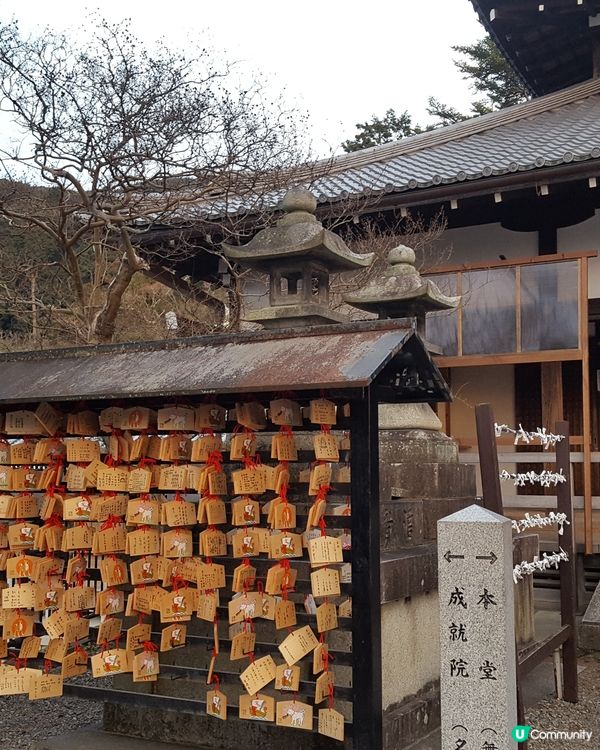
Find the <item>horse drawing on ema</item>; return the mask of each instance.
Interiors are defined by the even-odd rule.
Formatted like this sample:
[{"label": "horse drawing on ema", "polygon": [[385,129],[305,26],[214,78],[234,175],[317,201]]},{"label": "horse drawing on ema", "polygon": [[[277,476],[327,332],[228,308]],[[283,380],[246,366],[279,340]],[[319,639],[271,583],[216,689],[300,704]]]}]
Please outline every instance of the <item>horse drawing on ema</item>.
[{"label": "horse drawing on ema", "polygon": [[305,710],[296,710],[289,706],[284,715],[284,717],[291,717],[291,727],[298,727],[302,726],[304,722]]},{"label": "horse drawing on ema", "polygon": [[150,508],[140,505],[135,513],[135,517],[140,516],[142,523],[146,523],[152,521],[152,508]]},{"label": "horse drawing on ema", "polygon": [[241,602],[239,608],[239,613],[243,615],[245,619],[250,619],[255,616],[255,612],[256,604],[253,600],[249,602]]}]

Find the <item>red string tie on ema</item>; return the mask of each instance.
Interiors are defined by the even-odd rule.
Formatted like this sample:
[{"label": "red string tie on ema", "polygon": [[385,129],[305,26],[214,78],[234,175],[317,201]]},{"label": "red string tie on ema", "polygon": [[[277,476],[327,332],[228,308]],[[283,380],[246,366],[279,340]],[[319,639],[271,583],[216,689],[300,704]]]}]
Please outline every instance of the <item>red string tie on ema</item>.
[{"label": "red string tie on ema", "polygon": [[260,462],[260,457],[257,453],[254,459],[251,455],[250,455],[246,449],[244,449],[243,456],[242,460],[244,465],[245,469],[252,470],[256,469],[257,466]]},{"label": "red string tie on ema", "polygon": [[75,652],[83,662],[83,663],[87,663],[88,657],[88,652],[82,647],[76,638],[75,645]]},{"label": "red string tie on ema", "polygon": [[187,588],[189,584],[187,580],[182,576],[177,574],[172,577],[172,583],[173,591],[176,592],[183,588]]},{"label": "red string tie on ema", "polygon": [[[46,575],[47,587],[50,589],[52,585],[52,580],[53,576],[59,575],[60,570],[57,565],[53,565],[47,570]],[[47,549],[46,554],[46,558],[53,560],[55,559],[54,552]]]},{"label": "red string tie on ema", "polygon": [[290,559],[283,559],[278,563],[283,570],[283,574],[281,580],[281,585],[282,595],[284,599],[288,599],[288,593],[294,590],[291,584],[292,580]]},{"label": "red string tie on ema", "polygon": [[55,527],[64,529],[64,524],[60,516],[56,513],[52,513],[50,517],[46,520],[44,524],[44,528],[48,528]]},{"label": "red string tie on ema", "polygon": [[[250,575],[245,575],[245,576],[242,582],[242,590],[245,596],[247,596],[247,593],[252,590],[255,584],[255,579]],[[251,568],[251,561],[249,557],[244,557],[242,561],[242,566],[245,568]]]},{"label": "red string tie on ema", "polygon": [[90,577],[85,568],[83,568],[75,571],[74,577],[75,581],[75,585],[79,587],[83,587],[86,578]]},{"label": "red string tie on ema", "polygon": [[293,521],[293,517],[292,510],[290,506],[287,494],[288,488],[288,484],[283,484],[280,489],[279,494],[283,502],[282,517],[281,515],[282,526],[287,529],[287,528],[291,528]]},{"label": "red string tie on ema", "polygon": [[212,467],[214,470],[219,472],[222,471],[223,456],[220,451],[213,451],[208,455],[206,463],[207,467]]},{"label": "red string tie on ema", "polygon": [[328,706],[331,710],[332,709],[334,708],[334,686],[332,681],[328,685]]},{"label": "red string tie on ema", "polygon": [[[327,496],[331,489],[331,485],[320,485],[315,498],[315,503],[327,499]],[[318,463],[323,463],[322,461]]]},{"label": "red string tie on ema", "polygon": [[109,515],[105,522],[101,525],[101,532],[109,529],[114,528],[122,523],[122,518],[118,516],[114,515]]},{"label": "red string tie on ema", "polygon": [[[330,662],[335,661],[334,655],[330,653],[328,649],[322,655],[323,668],[324,667],[324,672],[328,672],[330,667]],[[325,633],[321,633],[319,639],[321,644],[326,644],[325,637]]]},{"label": "red string tie on ema", "polygon": [[8,659],[9,663],[13,661],[15,666],[17,673],[19,672],[21,668],[27,668],[27,664],[28,660],[25,658],[15,657],[14,660],[12,659]]}]

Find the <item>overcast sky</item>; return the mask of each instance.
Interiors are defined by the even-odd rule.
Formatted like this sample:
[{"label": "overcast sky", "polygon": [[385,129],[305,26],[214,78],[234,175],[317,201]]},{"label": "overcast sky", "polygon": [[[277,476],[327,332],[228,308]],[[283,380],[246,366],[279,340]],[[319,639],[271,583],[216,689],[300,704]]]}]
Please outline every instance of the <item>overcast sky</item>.
[{"label": "overcast sky", "polygon": [[[469,87],[452,65],[451,45],[470,43],[484,35],[469,0],[306,0],[289,3],[272,0],[167,0],[103,0],[99,10],[108,20],[119,21],[125,14],[132,19],[134,32],[148,42],[162,34],[171,46],[209,44],[246,68],[261,71],[277,90],[286,89],[286,98],[311,114],[312,137],[318,151],[325,152],[327,144],[339,150],[340,141],[354,136],[356,123],[392,108],[399,112],[408,109],[416,122],[427,122],[425,108],[428,96],[434,96],[456,107],[466,109],[471,98]],[[86,20],[86,10],[98,7],[78,0],[0,0],[0,20],[17,17],[23,30],[48,25],[58,29],[74,29]]]}]

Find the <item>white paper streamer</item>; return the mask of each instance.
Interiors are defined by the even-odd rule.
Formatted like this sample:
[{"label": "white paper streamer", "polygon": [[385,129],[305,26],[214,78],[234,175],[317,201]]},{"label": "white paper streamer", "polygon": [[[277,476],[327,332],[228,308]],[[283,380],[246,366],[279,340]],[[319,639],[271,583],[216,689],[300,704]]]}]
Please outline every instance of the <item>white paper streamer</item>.
[{"label": "white paper streamer", "polygon": [[562,469],[558,472],[553,472],[544,470],[539,474],[533,471],[522,473],[512,473],[504,470],[498,475],[502,481],[513,480],[515,486],[524,486],[527,484],[534,484],[538,483],[543,487],[555,487],[560,483],[567,482]]},{"label": "white paper streamer", "polygon": [[546,428],[538,428],[532,432],[526,431],[520,423],[518,429],[514,429],[505,424],[501,424],[495,423],[494,427],[496,437],[499,438],[503,434],[510,434],[514,435],[514,446],[522,442],[528,444],[538,441],[546,451],[549,447],[553,447],[559,442],[566,438],[562,435],[557,435],[546,431]]},{"label": "white paper streamer", "polygon": [[538,527],[542,527],[555,524],[558,525],[558,534],[563,536],[564,528],[564,524],[570,525],[570,520],[569,522],[565,513],[556,513],[552,510],[549,515],[543,516],[539,514],[533,516],[526,512],[524,519],[512,520],[512,528],[518,533],[530,528]]},{"label": "white paper streamer", "polygon": [[515,565],[513,569],[513,578],[515,585],[526,575],[532,574],[537,570],[546,570],[553,566],[556,570],[561,561],[568,561],[568,554],[561,548],[559,553],[554,553],[550,555],[543,553],[542,558],[535,556],[532,562],[523,561],[519,564]]}]

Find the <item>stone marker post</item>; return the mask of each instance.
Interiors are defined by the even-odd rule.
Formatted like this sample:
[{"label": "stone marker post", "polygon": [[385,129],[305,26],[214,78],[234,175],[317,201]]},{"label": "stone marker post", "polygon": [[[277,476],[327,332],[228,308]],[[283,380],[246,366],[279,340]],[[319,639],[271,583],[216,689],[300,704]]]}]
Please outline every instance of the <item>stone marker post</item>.
[{"label": "stone marker post", "polygon": [[438,521],[438,558],[440,617],[442,750],[514,750],[517,745],[510,735],[517,721],[516,680],[512,536],[510,520],[476,504]]}]

